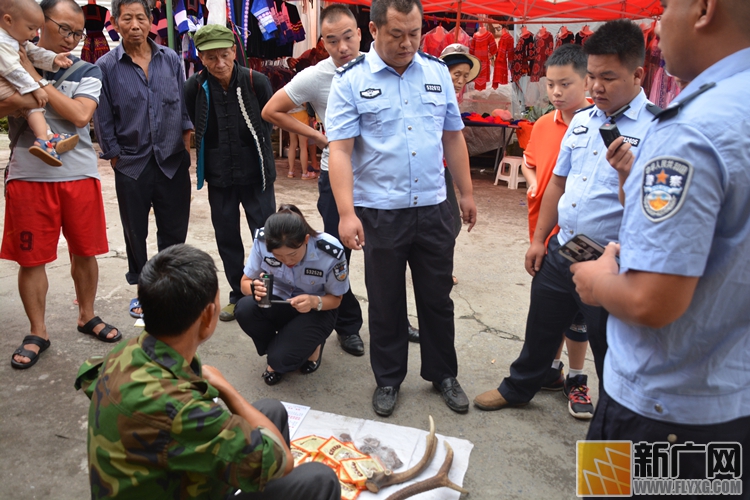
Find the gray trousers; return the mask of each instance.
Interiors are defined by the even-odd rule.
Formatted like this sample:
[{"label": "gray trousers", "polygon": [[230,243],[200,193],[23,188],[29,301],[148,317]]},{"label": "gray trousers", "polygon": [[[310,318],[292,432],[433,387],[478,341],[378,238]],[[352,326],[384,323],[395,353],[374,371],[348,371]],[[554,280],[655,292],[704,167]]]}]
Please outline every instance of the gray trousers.
[{"label": "gray trousers", "polygon": [[[281,478],[270,481],[262,492],[243,492],[228,495],[226,500],[291,500],[295,499],[316,500],[340,500],[341,496],[339,481],[334,471],[327,466],[320,463],[306,463],[295,468],[287,475]],[[288,416],[285,408],[279,401],[270,399],[263,399],[253,403],[253,406],[266,416],[281,432],[288,446],[290,442],[288,423]]]}]

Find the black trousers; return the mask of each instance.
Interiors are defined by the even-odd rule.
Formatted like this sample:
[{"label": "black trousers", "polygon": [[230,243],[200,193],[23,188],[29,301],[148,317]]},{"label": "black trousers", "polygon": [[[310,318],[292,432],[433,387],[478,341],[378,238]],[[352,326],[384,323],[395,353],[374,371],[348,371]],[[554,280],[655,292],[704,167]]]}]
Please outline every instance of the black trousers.
[{"label": "black trousers", "polygon": [[405,275],[407,262],[411,270],[420,328],[421,375],[425,380],[439,382],[445,378],[457,376],[457,358],[454,343],[454,306],[451,298],[454,244],[453,221],[448,201],[438,205],[397,210],[385,210],[357,207],[356,212],[363,225],[366,243],[364,247],[365,275],[369,301],[369,327],[371,343],[371,364],[378,386],[399,386],[406,376],[408,356],[408,326]]},{"label": "black trousers", "polygon": [[[231,494],[227,496],[225,500],[278,500],[299,499],[322,500],[340,500],[340,486],[336,475],[331,468],[319,463],[307,463],[294,468],[291,473],[281,478],[270,481],[262,492],[242,493],[238,495]],[[287,411],[279,401],[268,399],[263,399],[253,403],[254,407],[266,416],[281,432],[288,446],[290,442]]]},{"label": "black trousers", "polygon": [[553,236],[549,241],[547,253],[540,270],[532,280],[530,305],[527,320],[524,343],[520,355],[510,366],[510,377],[505,378],[498,389],[505,399],[512,403],[522,403],[530,401],[541,388],[561,341],[562,332],[569,328],[580,310],[587,326],[588,337],[594,357],[596,372],[602,388],[603,363],[607,348],[606,329],[608,314],[603,308],[584,304],[575,290],[570,269],[571,263],[560,255],[557,251],[560,247],[557,237]]},{"label": "black trousers", "polygon": [[148,260],[146,242],[148,235],[148,225],[149,211],[153,205],[157,231],[157,245],[159,252],[175,244],[184,243],[186,238],[190,211],[191,188],[189,170],[189,156],[185,155],[186,161],[177,170],[171,179],[162,172],[153,156],[137,179],[133,179],[115,170],[115,185],[121,220],[123,227],[128,263],[127,282],[132,285],[137,284],[141,270]]},{"label": "black trousers", "polygon": [[[336,203],[331,189],[328,171],[321,170],[318,182],[319,196],[317,207],[324,223],[324,231],[339,239],[339,216]],[[342,300],[338,310],[338,315],[335,327],[337,334],[344,336],[358,334],[363,324],[361,307],[351,288],[342,296]],[[351,255],[351,249],[344,247],[346,259],[348,265]]]},{"label": "black trousers", "polygon": [[[721,443],[739,443],[742,447],[742,496],[738,497],[721,496],[721,498],[750,498],[750,476],[747,472],[750,461],[750,416],[723,423],[710,425],[691,425],[659,421],[638,414],[625,407],[610,397],[604,390],[600,389],[599,401],[586,438],[588,440],[628,440],[636,444],[642,441],[650,443],[661,442],[670,442],[668,438],[671,434],[675,444],[681,445],[689,441],[696,444]],[[707,455],[702,453],[679,453],[679,479],[706,479]],[[682,495],[683,498],[703,499],[720,497],[714,496],[702,496]],[[634,464],[639,469],[639,460],[636,454]],[[635,477],[639,477],[638,470],[634,470]],[[664,498],[662,495],[654,498]]]},{"label": "black trousers", "polygon": [[248,226],[253,236],[258,228],[263,227],[267,218],[275,212],[276,208],[274,189],[272,183],[264,192],[261,185],[255,184],[239,186],[221,187],[212,186],[209,182],[208,189],[208,197],[211,210],[211,218],[214,229],[217,246],[224,267],[224,271],[231,288],[228,301],[235,304],[243,297],[240,284],[245,263],[245,249],[241,238],[239,205],[243,207]]},{"label": "black trousers", "polygon": [[445,169],[446,196],[451,208],[451,213],[453,217],[453,228],[455,237],[457,237],[461,230],[462,224],[460,209],[454,186],[452,177],[448,168]]},{"label": "black trousers", "polygon": [[[335,325],[337,310],[313,311],[302,314],[289,305],[275,304],[268,308],[260,308],[253,296],[248,295],[238,301],[235,311],[236,319],[241,328],[253,341],[260,356],[267,355],[267,363],[273,370],[282,374],[297,370],[309,357],[330,335]],[[280,298],[273,295],[274,300]]]}]

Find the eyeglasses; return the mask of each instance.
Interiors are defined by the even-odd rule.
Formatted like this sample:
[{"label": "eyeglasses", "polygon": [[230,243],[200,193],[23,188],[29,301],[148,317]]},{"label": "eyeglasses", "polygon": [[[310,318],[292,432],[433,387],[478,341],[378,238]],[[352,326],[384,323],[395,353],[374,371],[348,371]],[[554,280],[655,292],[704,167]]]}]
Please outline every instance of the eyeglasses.
[{"label": "eyeglasses", "polygon": [[65,39],[72,37],[75,41],[79,41],[85,39],[86,35],[81,31],[75,32],[77,31],[72,31],[69,27],[60,25],[60,24],[49,17],[45,16],[45,19],[49,20],[58,26],[58,33]]}]

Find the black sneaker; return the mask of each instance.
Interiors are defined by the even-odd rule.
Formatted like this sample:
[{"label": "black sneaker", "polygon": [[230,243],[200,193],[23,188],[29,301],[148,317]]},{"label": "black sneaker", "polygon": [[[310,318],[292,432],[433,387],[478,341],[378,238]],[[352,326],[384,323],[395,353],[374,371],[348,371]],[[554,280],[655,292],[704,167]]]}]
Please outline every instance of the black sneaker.
[{"label": "black sneaker", "polygon": [[565,382],[564,372],[563,374],[564,363],[561,362],[559,369],[555,369],[551,367],[548,370],[548,374],[541,388],[542,390],[553,391],[559,391],[563,389]]},{"label": "black sneaker", "polygon": [[587,379],[587,375],[578,375],[572,378],[570,376],[566,377],[563,391],[568,400],[568,406],[570,414],[577,419],[583,419],[587,420],[593,418],[594,411],[594,407],[588,394]]}]

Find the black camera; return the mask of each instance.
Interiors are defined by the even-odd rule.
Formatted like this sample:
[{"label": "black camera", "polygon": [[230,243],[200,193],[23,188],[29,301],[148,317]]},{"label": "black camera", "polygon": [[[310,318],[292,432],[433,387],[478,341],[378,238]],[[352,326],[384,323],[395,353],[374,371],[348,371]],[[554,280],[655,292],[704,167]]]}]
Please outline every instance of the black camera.
[{"label": "black camera", "polygon": [[606,123],[599,128],[600,133],[605,145],[608,149],[611,144],[614,140],[621,136],[621,135],[615,123]]}]

